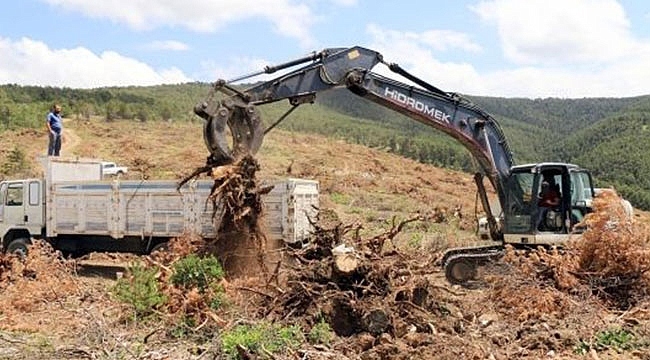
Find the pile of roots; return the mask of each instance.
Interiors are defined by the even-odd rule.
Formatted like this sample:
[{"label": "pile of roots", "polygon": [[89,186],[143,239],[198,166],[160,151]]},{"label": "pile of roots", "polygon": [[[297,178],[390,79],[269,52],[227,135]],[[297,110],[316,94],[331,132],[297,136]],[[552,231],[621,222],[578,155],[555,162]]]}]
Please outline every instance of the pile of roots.
[{"label": "pile of roots", "polygon": [[25,313],[36,313],[40,310],[47,307],[49,303],[64,302],[70,297],[76,297],[80,292],[78,281],[75,276],[75,263],[64,259],[48,243],[37,241],[32,245],[30,245],[28,254],[24,259],[12,254],[0,254],[0,291],[2,295],[0,299],[0,312],[3,316],[3,327],[14,327],[27,330],[33,330],[30,323],[25,317]]},{"label": "pile of roots", "polygon": [[618,195],[612,190],[606,190],[594,200],[594,211],[585,217],[584,222],[586,229],[582,235],[576,237],[565,249],[539,249],[530,253],[519,252],[509,249],[504,260],[508,267],[500,267],[499,271],[491,277],[493,288],[492,299],[506,309],[521,319],[538,318],[550,314],[563,316],[576,309],[574,304],[590,299],[598,301],[606,308],[614,310],[628,310],[647,297],[650,286],[650,251],[647,225],[635,222],[625,211]]},{"label": "pile of roots", "polygon": [[208,201],[212,203],[214,225],[218,229],[216,238],[209,241],[198,251],[217,255],[230,276],[245,276],[258,273],[260,271],[267,272],[265,260],[267,245],[265,232],[261,225],[261,218],[263,209],[262,196],[272,190],[273,186],[261,186],[256,179],[256,173],[260,168],[256,159],[250,154],[239,159],[235,163],[213,167],[209,166],[200,168],[180,182],[179,187],[191,179],[203,173],[207,173],[215,180]]},{"label": "pile of roots", "polygon": [[222,320],[216,315],[214,301],[224,289],[222,285],[190,288],[175,286],[170,280],[174,274],[174,266],[179,260],[192,256],[203,258],[211,256],[218,258],[229,279],[240,277],[258,277],[267,273],[265,264],[266,246],[266,238],[260,223],[263,206],[261,196],[269,192],[273,187],[260,187],[255,176],[260,167],[253,157],[247,156],[233,164],[211,168],[210,173],[215,182],[208,200],[212,202],[214,211],[213,220],[218,229],[218,236],[214,239],[205,239],[193,234],[188,234],[171,240],[167,251],[157,252],[147,259],[147,267],[159,269],[158,282],[161,291],[167,299],[164,312],[173,316],[171,320],[178,319],[192,319],[193,324],[222,324]]},{"label": "pile of roots", "polygon": [[392,240],[408,223],[419,220],[419,216],[399,222],[394,221],[390,230],[370,238],[359,237],[360,225],[337,224],[327,229],[314,222],[315,231],[306,245],[298,249],[288,249],[291,261],[284,266],[286,281],[268,289],[274,291],[263,299],[258,316],[276,321],[299,323],[306,332],[320,321],[326,321],[337,335],[344,337],[361,336],[366,340],[353,342],[363,348],[347,350],[356,353],[367,350],[380,340],[418,337],[418,334],[431,334],[436,332],[436,319],[444,310],[439,307],[436,298],[439,287],[432,282],[430,276],[436,259],[434,255],[422,255],[417,258],[400,253],[392,244]]}]

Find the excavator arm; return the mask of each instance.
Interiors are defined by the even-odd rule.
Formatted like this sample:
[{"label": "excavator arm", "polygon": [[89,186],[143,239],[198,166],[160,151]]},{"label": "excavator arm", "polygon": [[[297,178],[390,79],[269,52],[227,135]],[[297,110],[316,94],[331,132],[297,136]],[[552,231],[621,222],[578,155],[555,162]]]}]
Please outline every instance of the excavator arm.
[{"label": "excavator arm", "polygon": [[[209,165],[219,165],[231,162],[240,156],[257,151],[261,145],[264,134],[301,104],[313,102],[317,93],[335,88],[345,87],[355,94],[398,112],[450,135],[466,147],[479,164],[480,173],[475,177],[493,237],[500,237],[496,221],[492,215],[482,181],[483,175],[488,178],[497,192],[501,205],[505,202],[505,183],[513,162],[512,155],[502,130],[494,118],[460,95],[443,91],[410,74],[396,64],[384,62],[381,53],[361,47],[346,48],[331,48],[280,65],[267,67],[262,71],[243,76],[229,81],[220,80],[215,83],[208,99],[195,107],[195,113],[205,119],[204,130],[204,139],[211,154],[208,160]],[[267,129],[262,129],[262,123],[256,106],[277,101],[287,99],[294,106],[275,123]],[[267,74],[308,63],[274,79],[260,83],[242,91],[229,84],[235,81],[239,81],[263,74]],[[391,71],[409,80],[413,85],[394,80],[371,71],[377,64],[383,64]],[[232,137],[232,149],[228,146],[226,127],[230,130]],[[227,96],[218,99],[214,96],[217,91]]]}]

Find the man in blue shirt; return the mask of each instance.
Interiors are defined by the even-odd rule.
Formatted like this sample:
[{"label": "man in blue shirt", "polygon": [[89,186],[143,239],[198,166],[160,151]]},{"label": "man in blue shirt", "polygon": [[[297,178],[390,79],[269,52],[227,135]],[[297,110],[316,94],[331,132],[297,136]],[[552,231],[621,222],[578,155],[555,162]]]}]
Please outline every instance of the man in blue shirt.
[{"label": "man in blue shirt", "polygon": [[48,156],[59,156],[60,151],[61,147],[62,123],[61,112],[61,106],[57,104],[54,104],[50,112],[48,113],[46,123],[49,133]]}]

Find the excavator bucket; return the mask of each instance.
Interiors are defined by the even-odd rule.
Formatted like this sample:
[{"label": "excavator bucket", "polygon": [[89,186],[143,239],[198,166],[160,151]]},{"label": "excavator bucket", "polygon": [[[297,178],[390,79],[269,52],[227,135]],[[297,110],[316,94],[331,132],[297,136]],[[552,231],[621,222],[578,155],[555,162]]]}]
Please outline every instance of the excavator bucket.
[{"label": "excavator bucket", "polygon": [[211,154],[208,160],[208,165],[218,166],[232,163],[247,155],[253,155],[260,149],[264,135],[264,129],[259,112],[255,106],[229,98],[210,105],[206,103],[200,104],[195,107],[195,113],[205,120],[203,132],[205,143]]}]

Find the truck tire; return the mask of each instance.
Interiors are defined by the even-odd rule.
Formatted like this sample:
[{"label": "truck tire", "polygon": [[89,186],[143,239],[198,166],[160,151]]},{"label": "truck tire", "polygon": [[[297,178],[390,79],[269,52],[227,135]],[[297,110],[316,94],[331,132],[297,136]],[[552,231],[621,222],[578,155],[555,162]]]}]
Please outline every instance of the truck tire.
[{"label": "truck tire", "polygon": [[162,242],[155,245],[151,248],[150,254],[152,254],[155,252],[160,251],[164,252],[168,251],[169,247],[169,243],[167,242]]},{"label": "truck tire", "polygon": [[8,244],[6,249],[6,253],[10,254],[14,254],[18,255],[22,259],[26,258],[28,251],[28,245],[30,244],[30,240],[25,238],[16,238]]}]

